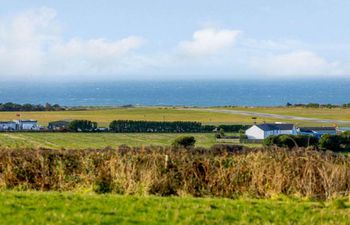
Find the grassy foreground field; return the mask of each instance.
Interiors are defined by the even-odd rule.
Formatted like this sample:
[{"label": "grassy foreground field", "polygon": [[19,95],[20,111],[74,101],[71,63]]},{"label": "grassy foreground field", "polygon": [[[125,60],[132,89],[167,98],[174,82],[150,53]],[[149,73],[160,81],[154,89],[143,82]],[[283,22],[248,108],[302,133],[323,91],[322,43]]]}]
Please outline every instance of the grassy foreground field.
[{"label": "grassy foreground field", "polygon": [[216,140],[213,133],[179,134],[148,133],[0,133],[0,147],[8,147],[12,148],[25,147],[34,147],[32,148],[41,147],[59,149],[63,148],[70,149],[102,148],[109,146],[113,147],[124,144],[131,146],[154,145],[170,145],[175,138],[182,135],[193,135],[196,139],[196,146],[201,147],[209,147],[216,143]]},{"label": "grassy foreground field", "polygon": [[125,224],[349,224],[350,218],[349,202],[339,200],[326,202],[303,201],[294,199],[259,200],[243,199],[232,200],[228,199],[189,198],[167,197],[144,197],[109,195],[95,195],[51,192],[47,193],[35,192],[0,192],[0,224]]}]

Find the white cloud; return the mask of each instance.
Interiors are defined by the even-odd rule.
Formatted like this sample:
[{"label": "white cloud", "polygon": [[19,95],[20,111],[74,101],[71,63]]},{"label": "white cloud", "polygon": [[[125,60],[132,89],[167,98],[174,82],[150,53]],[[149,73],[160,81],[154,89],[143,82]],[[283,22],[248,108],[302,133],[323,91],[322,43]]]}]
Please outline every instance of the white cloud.
[{"label": "white cloud", "polygon": [[223,29],[205,28],[207,29],[202,29],[195,32],[194,33],[191,41],[184,41],[179,44],[178,47],[180,51],[188,55],[197,56],[203,56],[215,54],[233,45],[237,37],[240,33],[240,31],[234,30]]},{"label": "white cloud", "polygon": [[76,38],[67,41],[63,40],[59,23],[56,18],[56,14],[55,10],[43,7],[39,9],[26,11],[8,20],[0,20],[0,75],[9,76],[13,78],[23,78],[23,76],[33,75],[42,77],[48,75],[80,75],[84,73],[88,75],[101,74],[116,74],[123,70],[123,65],[133,50],[139,48],[143,42],[143,38],[134,36],[127,37],[120,40],[109,41],[104,39],[92,39],[84,40]]},{"label": "white cloud", "polygon": [[304,50],[299,50],[283,54],[278,54],[267,56],[256,58],[258,57],[254,57],[250,64],[257,72],[269,75],[299,76],[303,76],[307,75],[309,76],[336,75],[345,75],[350,70],[347,70],[346,65],[341,64],[337,62],[330,62],[313,52]]},{"label": "white cloud", "polygon": [[[239,30],[211,28],[200,29],[194,32],[191,40],[179,42],[175,50],[171,47],[148,53],[141,53],[136,51],[143,45],[144,38],[136,36],[131,36],[118,40],[108,40],[103,38],[91,39],[84,39],[77,37],[67,40],[63,38],[62,30],[54,9],[42,7],[38,9],[25,11],[10,18],[0,18],[0,79],[36,78],[59,79],[63,78],[68,79],[74,78],[87,79],[102,79],[106,78],[123,79],[133,79],[151,77],[156,74],[160,79],[173,78],[193,78],[196,73],[198,77],[209,78],[214,74],[220,74],[226,78],[234,78],[246,74],[256,74],[253,78],[268,75],[276,77],[285,76],[292,76],[350,75],[350,64],[326,59],[320,55],[326,55],[331,58],[327,53],[297,40],[258,40],[241,36]],[[336,51],[340,52],[342,48],[337,47]],[[319,55],[314,52],[324,53]],[[240,37],[238,42],[236,37]],[[312,51],[302,49],[312,49]]]}]

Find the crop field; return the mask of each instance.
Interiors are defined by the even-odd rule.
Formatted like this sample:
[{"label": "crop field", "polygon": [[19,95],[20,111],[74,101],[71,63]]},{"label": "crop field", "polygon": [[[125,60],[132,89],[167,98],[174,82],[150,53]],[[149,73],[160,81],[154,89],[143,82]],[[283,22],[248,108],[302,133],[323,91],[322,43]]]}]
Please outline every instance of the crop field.
[{"label": "crop field", "polygon": [[[40,125],[47,125],[49,121],[64,120],[85,119],[94,121],[99,123],[100,126],[108,126],[111,121],[116,120],[136,120],[159,121],[194,121],[201,122],[205,124],[250,124],[253,122],[250,116],[238,115],[234,115],[225,113],[221,113],[201,111],[182,110],[182,108],[149,107],[140,108],[135,108],[95,108],[77,111],[62,111],[40,112],[0,112],[0,120],[6,120],[19,119],[15,114],[20,114],[22,119],[33,119],[38,120]],[[274,120],[268,119],[265,120],[269,122]]]},{"label": "crop field", "polygon": [[7,147],[12,148],[27,147],[34,148],[43,147],[47,148],[60,149],[64,148],[69,149],[103,148],[108,146],[115,147],[124,144],[131,146],[153,145],[157,146],[171,145],[172,142],[176,137],[184,135],[190,135],[196,137],[196,146],[201,147],[209,147],[216,143],[216,140],[213,133],[178,134],[160,133],[0,133],[0,147]]},{"label": "crop field", "polygon": [[141,197],[113,195],[103,195],[50,192],[46,193],[34,192],[15,192],[0,192],[0,224],[12,224],[16,225],[23,224],[126,224],[224,224],[238,223],[243,224],[348,224],[350,220],[350,213],[349,202],[345,200],[339,200],[324,202],[305,201],[294,199],[257,200],[247,199],[215,199],[183,197],[153,197],[147,196]]}]

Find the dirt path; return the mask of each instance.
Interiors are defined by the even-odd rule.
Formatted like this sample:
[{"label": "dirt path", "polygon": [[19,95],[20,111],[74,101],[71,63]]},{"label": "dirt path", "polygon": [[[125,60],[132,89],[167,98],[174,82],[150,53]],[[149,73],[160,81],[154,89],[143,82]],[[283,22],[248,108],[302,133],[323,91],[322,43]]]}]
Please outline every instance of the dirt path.
[{"label": "dirt path", "polygon": [[266,113],[255,112],[239,110],[234,110],[218,109],[198,108],[184,108],[183,110],[207,111],[210,112],[225,113],[229,114],[242,115],[256,117],[270,118],[286,120],[297,120],[306,122],[323,123],[330,123],[346,125],[350,125],[350,121],[340,120],[326,119],[314,118],[302,117],[294,116],[282,115]]}]

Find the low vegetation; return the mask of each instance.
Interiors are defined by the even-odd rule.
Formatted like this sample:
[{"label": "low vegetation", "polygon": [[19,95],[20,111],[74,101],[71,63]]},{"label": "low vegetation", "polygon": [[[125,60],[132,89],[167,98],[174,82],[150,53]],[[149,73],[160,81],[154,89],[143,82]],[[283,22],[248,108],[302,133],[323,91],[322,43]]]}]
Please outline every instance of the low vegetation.
[{"label": "low vegetation", "polygon": [[199,148],[184,149],[165,147],[154,147],[134,148],[123,146],[116,149],[111,148],[99,150],[60,150],[38,149],[0,149],[0,188],[4,190],[76,191],[82,190],[99,193],[112,193],[132,195],[184,196],[236,198],[240,196],[248,196],[256,198],[268,198],[278,195],[296,196],[320,199],[328,199],[339,196],[349,196],[350,190],[350,163],[349,156],[327,152],[310,151],[303,149],[288,150],[284,149],[249,149],[237,146],[218,145],[209,149]]},{"label": "low vegetation", "polygon": [[7,192],[0,192],[0,212],[1,224],[17,225],[22,224],[60,224],[64,225],[71,224],[179,224],[183,225],[222,224],[348,224],[350,220],[350,213],[349,202],[344,199],[340,199],[324,202],[300,200],[282,197],[268,200],[238,199],[233,200],[229,199],[174,197],[155,197],[149,196],[145,197],[112,195],[96,195],[49,192]]},{"label": "low vegetation", "polygon": [[338,135],[334,135],[326,134],[322,135],[320,139],[309,135],[289,135],[285,134],[279,135],[272,135],[264,139],[263,144],[266,146],[273,146],[289,148],[294,148],[303,147],[308,148],[310,147],[315,149],[326,150],[331,150],[336,152],[345,151],[350,151],[350,132],[348,131]]},{"label": "low vegetation", "polygon": [[195,137],[191,136],[182,136],[178,137],[173,141],[172,146],[176,148],[182,148],[189,149],[194,147],[196,142],[196,141]]}]

